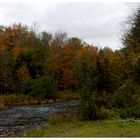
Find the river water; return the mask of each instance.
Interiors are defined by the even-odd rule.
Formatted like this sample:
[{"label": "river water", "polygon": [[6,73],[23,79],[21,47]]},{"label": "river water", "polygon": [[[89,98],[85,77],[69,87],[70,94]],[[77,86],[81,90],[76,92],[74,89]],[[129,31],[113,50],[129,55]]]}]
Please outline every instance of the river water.
[{"label": "river water", "polygon": [[14,136],[17,134],[23,133],[27,131],[32,128],[35,128],[40,126],[44,123],[47,122],[48,117],[53,115],[59,112],[63,112],[67,110],[69,106],[75,106],[79,104],[78,100],[68,100],[70,101],[66,101],[49,104],[37,105],[29,105],[19,106],[7,109],[1,110],[0,111],[0,137],[3,137]]}]

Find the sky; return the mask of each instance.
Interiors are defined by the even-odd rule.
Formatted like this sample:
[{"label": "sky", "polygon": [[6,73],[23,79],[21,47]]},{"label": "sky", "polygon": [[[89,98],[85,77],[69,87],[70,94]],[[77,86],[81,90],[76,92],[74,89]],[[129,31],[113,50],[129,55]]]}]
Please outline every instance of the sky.
[{"label": "sky", "polygon": [[27,2],[29,1],[23,2],[0,2],[0,25],[8,26],[15,23],[21,23],[30,26],[34,25],[32,24],[37,24],[37,30],[42,31],[44,30],[53,34],[56,32],[66,32],[68,35],[68,37],[77,37],[83,40],[88,43],[102,48],[108,46],[114,50],[122,48],[121,37],[123,33],[123,29],[128,16],[132,15],[136,10],[140,4],[138,2],[134,2],[113,3],[115,2],[109,3],[99,3],[95,2],[83,3],[77,2],[77,3],[51,2],[53,3],[45,2]]}]

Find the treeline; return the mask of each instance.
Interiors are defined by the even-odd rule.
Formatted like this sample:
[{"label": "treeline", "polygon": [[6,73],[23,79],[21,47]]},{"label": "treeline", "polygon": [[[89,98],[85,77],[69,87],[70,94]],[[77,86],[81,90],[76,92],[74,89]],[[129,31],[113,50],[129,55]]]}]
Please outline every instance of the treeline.
[{"label": "treeline", "polygon": [[[45,31],[38,34],[35,30],[31,29],[25,25],[17,24],[8,27],[2,26],[0,28],[0,95],[5,94],[20,93],[33,96],[47,98],[52,97],[59,91],[64,91],[68,90],[73,92],[77,92],[81,93],[82,111],[85,117],[92,119],[97,118],[98,114],[97,109],[101,110],[114,108],[125,108],[125,110],[136,107],[130,114],[130,116],[140,117],[140,112],[137,111],[140,106],[140,42],[140,10],[138,10],[136,14],[129,21],[129,27],[123,37],[124,48],[114,51],[108,47],[101,49],[95,46],[88,44],[76,37],[68,38],[65,33],[56,33],[53,35]],[[125,116],[124,111],[121,116]]]},{"label": "treeline", "polygon": [[43,32],[38,34],[34,31],[29,29],[26,25],[17,24],[7,27],[1,26],[0,31],[0,94],[24,92],[26,94],[33,94],[37,96],[46,96],[53,93],[52,89],[77,91],[86,88],[91,91],[96,90],[97,92],[109,94],[109,93],[113,94],[116,89],[122,84],[126,69],[124,69],[124,57],[122,51],[117,51],[113,52],[110,48],[99,49],[84,42],[78,38],[67,38],[67,35],[64,33],[57,33],[53,36],[47,32]]}]

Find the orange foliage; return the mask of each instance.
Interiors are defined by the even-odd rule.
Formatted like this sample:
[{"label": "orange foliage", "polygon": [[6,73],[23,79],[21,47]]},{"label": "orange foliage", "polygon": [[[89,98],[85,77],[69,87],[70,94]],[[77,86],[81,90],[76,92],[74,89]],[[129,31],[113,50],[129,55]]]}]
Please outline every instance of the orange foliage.
[{"label": "orange foliage", "polygon": [[6,51],[6,46],[4,44],[0,44],[0,53],[2,53]]},{"label": "orange foliage", "polygon": [[29,78],[30,74],[26,64],[23,64],[19,69],[17,73],[18,76],[20,80],[24,80],[28,78]]},{"label": "orange foliage", "polygon": [[18,55],[20,55],[21,52],[21,48],[19,47],[14,47],[12,51],[13,52],[13,56],[14,60],[16,60]]}]

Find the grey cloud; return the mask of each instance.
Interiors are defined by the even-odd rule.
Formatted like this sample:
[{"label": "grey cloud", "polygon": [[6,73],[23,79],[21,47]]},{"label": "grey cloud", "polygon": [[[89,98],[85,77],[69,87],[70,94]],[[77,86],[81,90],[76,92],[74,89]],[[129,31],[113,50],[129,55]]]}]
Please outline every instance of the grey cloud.
[{"label": "grey cloud", "polygon": [[139,3],[48,3],[12,3],[1,3],[0,6],[0,16],[1,24],[5,24],[6,25],[20,22],[28,25],[32,25],[35,22],[39,24],[40,26],[40,30],[45,30],[53,32],[60,30],[67,32],[70,37],[75,36],[80,38],[90,43],[92,43],[96,45],[105,46],[109,46],[115,49],[120,47],[121,43],[119,39],[121,32],[121,28],[122,28],[121,24],[125,22],[126,18],[134,12],[137,7],[138,7]]}]

